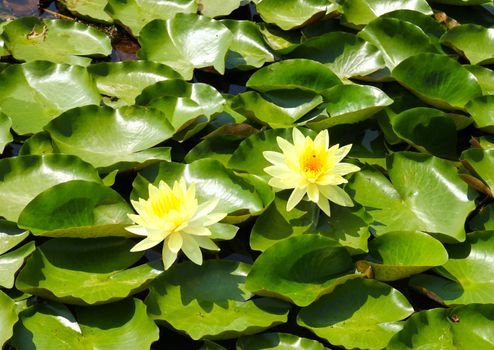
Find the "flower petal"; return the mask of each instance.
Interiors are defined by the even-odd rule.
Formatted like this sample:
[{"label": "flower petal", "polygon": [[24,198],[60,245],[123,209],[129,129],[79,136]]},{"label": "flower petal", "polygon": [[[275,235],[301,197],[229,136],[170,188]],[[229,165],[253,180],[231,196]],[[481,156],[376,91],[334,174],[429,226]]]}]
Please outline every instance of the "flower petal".
[{"label": "flower petal", "polygon": [[319,198],[319,200],[317,203],[318,207],[329,217],[331,216],[329,202],[325,197],[321,195]]},{"label": "flower petal", "polygon": [[327,198],[331,201],[337,204],[342,206],[351,207],[354,205],[352,200],[346,192],[342,189],[336,186],[333,186],[329,185],[327,186],[320,186],[319,188],[322,195]]},{"label": "flower petal", "polygon": [[167,270],[175,261],[177,257],[177,254],[172,252],[165,243],[163,246],[162,253],[162,258],[164,265],[165,270]]},{"label": "flower petal", "polygon": [[324,130],[320,132],[319,132],[315,139],[314,140],[314,147],[317,149],[322,149],[326,150],[329,146],[329,135],[328,130]]},{"label": "flower petal", "polygon": [[221,250],[219,248],[210,238],[202,236],[195,236],[194,238],[197,243],[198,243],[200,247],[207,249],[208,250],[217,251]]},{"label": "flower petal", "polygon": [[[336,162],[339,162],[350,152],[352,145],[351,143],[340,148],[339,149],[337,144],[337,149],[335,154]],[[335,146],[331,147],[332,148]]]},{"label": "flower petal", "polygon": [[202,218],[206,216],[215,209],[219,202],[219,198],[215,198],[210,200],[209,200],[199,205],[196,212],[191,220],[191,221],[195,221],[197,219]]},{"label": "flower petal", "polygon": [[319,190],[317,185],[312,183],[308,185],[306,190],[310,201],[317,203],[319,200]]},{"label": "flower petal", "polygon": [[294,127],[292,130],[292,134],[293,142],[294,145],[301,144],[303,144],[306,138],[301,131]]},{"label": "flower petal", "polygon": [[151,248],[155,246],[161,242],[163,240],[155,240],[150,237],[147,237],[135,245],[129,250],[132,252],[134,252],[146,250]]},{"label": "flower petal", "polygon": [[195,226],[189,226],[185,228],[180,232],[182,232],[189,235],[200,236],[209,236],[211,235],[211,231],[207,228],[203,226],[199,226],[197,225]]},{"label": "flower petal", "polygon": [[337,163],[339,164],[335,164],[334,168],[332,170],[333,173],[340,175],[345,175],[349,173],[355,172],[360,170],[360,167],[357,166],[349,163]]},{"label": "flower petal", "polygon": [[139,225],[132,225],[134,226],[129,226],[125,227],[125,231],[126,230],[137,235],[147,236],[149,235],[149,231],[146,228]]},{"label": "flower petal", "polygon": [[271,186],[280,189],[289,189],[294,188],[297,186],[295,184],[298,182],[294,181],[289,181],[292,179],[278,178],[271,178],[268,183]]},{"label": "flower petal", "polygon": [[193,237],[186,234],[184,235],[183,236],[183,241],[182,250],[187,257],[193,262],[198,265],[202,265],[203,260],[201,251],[199,245]]},{"label": "flower petal", "polygon": [[182,246],[183,242],[182,236],[180,233],[174,232],[167,237],[165,241],[165,246],[166,244],[172,253],[177,254],[180,250]]},{"label": "flower petal", "polygon": [[227,215],[227,213],[210,213],[204,220],[202,223],[204,226],[209,226],[218,222],[225,218]]},{"label": "flower petal", "polygon": [[290,154],[295,152],[295,150],[294,145],[285,139],[282,138],[278,136],[276,139],[278,144],[278,145],[285,155]]},{"label": "flower petal", "polygon": [[285,159],[283,154],[278,152],[270,151],[264,151],[263,154],[264,158],[270,162],[271,163],[276,165],[280,165],[285,164]]},{"label": "flower petal", "polygon": [[302,199],[306,193],[306,190],[301,188],[295,188],[291,194],[288,200],[286,209],[289,211],[293,209]]}]

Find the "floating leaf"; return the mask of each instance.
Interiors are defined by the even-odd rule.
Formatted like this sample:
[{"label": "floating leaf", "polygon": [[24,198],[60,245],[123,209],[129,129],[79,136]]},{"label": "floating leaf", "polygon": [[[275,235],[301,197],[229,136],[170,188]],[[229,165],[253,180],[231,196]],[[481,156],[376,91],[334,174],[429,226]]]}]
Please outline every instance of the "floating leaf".
[{"label": "floating leaf", "polygon": [[11,65],[0,73],[0,80],[4,83],[0,84],[0,107],[3,113],[11,118],[13,130],[20,134],[35,133],[40,131],[49,121],[63,112],[76,107],[94,104],[99,104],[100,96],[92,80],[86,70],[82,67],[65,65],[48,62],[33,62],[19,65]]},{"label": "floating leaf", "polygon": [[231,106],[233,110],[255,121],[273,128],[281,128],[291,126],[304,115],[322,103],[322,97],[312,92],[295,89],[291,90],[279,90],[271,91],[262,95],[254,91],[248,91],[236,96],[231,102]]},{"label": "floating leaf", "polygon": [[252,295],[246,290],[244,285],[250,266],[243,263],[224,260],[210,260],[199,266],[188,261],[183,263],[174,265],[151,285],[149,294],[146,300],[148,311],[152,318],[159,322],[163,322],[188,335],[195,340],[206,337],[210,339],[227,339],[237,337],[241,334],[254,334],[278,324],[286,322],[289,305],[281,301],[265,298],[249,299]]},{"label": "floating leaf", "polygon": [[26,140],[22,146],[19,151],[19,155],[42,155],[46,154],[57,153],[53,148],[53,146],[51,138],[47,132],[43,131],[35,134]]},{"label": "floating leaf", "polygon": [[72,180],[78,179],[97,182],[101,181],[96,171],[93,167],[76,157],[68,155],[52,154],[41,156],[23,156],[0,159],[0,202],[3,204],[0,207],[0,215],[11,221],[17,221],[19,214],[29,202],[41,192],[54,185]]},{"label": "floating leaf", "polygon": [[306,24],[316,20],[324,16],[328,13],[332,12],[338,9],[338,4],[325,0],[262,0],[257,4],[256,8],[263,20],[268,23],[274,23],[282,29],[285,30],[289,30]]},{"label": "floating leaf", "polygon": [[336,75],[342,79],[348,79],[353,77],[365,76],[385,67],[382,54],[377,47],[351,33],[341,32],[331,32],[318,37],[308,39],[290,53],[289,57],[299,57],[313,60],[324,64],[330,68]]},{"label": "floating leaf", "polygon": [[494,325],[494,305],[468,305],[466,306],[460,306],[448,309],[438,308],[419,312],[413,315],[405,324],[402,330],[392,337],[386,348],[390,350],[425,349],[488,349],[494,347],[494,338],[492,332]]},{"label": "floating leaf", "polygon": [[457,135],[456,127],[454,121],[450,118],[442,111],[436,109],[424,107],[417,107],[405,111],[391,118],[391,124],[394,132],[401,138],[423,152],[432,154],[443,158],[456,159]]},{"label": "floating leaf", "polygon": [[114,169],[124,169],[153,160],[170,160],[169,148],[150,148],[170,138],[173,134],[173,129],[160,111],[139,106],[125,106],[115,110],[109,107],[91,106],[85,106],[68,111],[51,121],[45,128],[50,135],[57,149],[64,153],[76,155],[98,168],[103,168],[108,172]]},{"label": "floating leaf", "polygon": [[360,26],[368,24],[374,19],[386,13],[401,9],[405,9],[417,11],[427,15],[432,15],[432,10],[428,3],[424,0],[401,0],[397,1],[381,0],[346,0],[343,5],[343,21],[356,26]]},{"label": "floating leaf", "polygon": [[313,203],[306,201],[301,202],[297,207],[289,211],[286,210],[288,198],[287,192],[277,194],[274,200],[270,205],[259,217],[256,221],[252,229],[250,236],[250,245],[252,249],[263,251],[280,241],[298,235],[300,235],[314,228],[319,214],[319,211]]},{"label": "floating leaf", "polygon": [[194,68],[202,68],[212,66],[220,73],[224,74],[225,64],[225,57],[233,39],[233,34],[222,23],[209,18],[194,14],[177,14],[173,19],[165,20],[155,20],[144,27],[140,33],[139,40],[142,49],[138,51],[138,57],[168,65],[179,73],[187,80],[192,78]]},{"label": "floating leaf", "polygon": [[[235,215],[257,214],[268,204],[264,202],[272,200],[272,194],[270,188],[265,184],[255,183],[255,186],[247,179],[235,175],[233,171],[225,168],[222,164],[217,161],[209,159],[202,159],[189,164],[173,163],[166,163],[154,164],[142,170],[137,177],[133,184],[134,190],[132,196],[134,199],[141,198],[148,198],[148,185],[150,182],[157,185],[161,179],[171,185],[183,176],[187,184],[194,183],[196,188],[196,195],[200,203],[217,197],[220,200],[215,210],[218,212],[224,212]],[[270,194],[270,198],[266,198],[265,194],[268,190]]]},{"label": "floating leaf", "polygon": [[198,11],[202,14],[211,18],[215,17],[224,16],[228,15],[239,7],[246,4],[250,2],[250,0],[228,0],[224,1],[212,0],[195,0],[198,4]]},{"label": "floating leaf", "polygon": [[56,185],[39,194],[24,208],[19,217],[18,222],[19,226],[30,230],[33,234],[38,235],[56,237],[69,237],[90,238],[110,236],[134,237],[123,228],[133,223],[127,217],[127,213],[133,213],[126,201],[116,192],[100,183],[78,180],[73,180]]},{"label": "floating leaf", "polygon": [[237,344],[237,350],[260,350],[264,349],[281,350],[291,350],[289,349],[298,350],[302,349],[305,350],[325,350],[326,348],[320,343],[314,340],[305,338],[298,337],[292,334],[286,333],[264,333],[251,336],[244,336],[238,339]]},{"label": "floating leaf", "polygon": [[339,78],[329,69],[324,65],[317,62],[306,59],[291,59],[275,63],[258,70],[250,78],[245,85],[260,92],[267,92],[272,90],[297,89],[318,93],[336,85],[341,85]]},{"label": "floating leaf", "polygon": [[26,230],[19,229],[15,223],[3,220],[0,220],[0,255],[8,251],[12,248],[16,246],[25,239],[29,236],[29,231],[24,231]]},{"label": "floating leaf", "polygon": [[439,158],[422,154],[407,152],[397,152],[387,159],[387,164],[390,181],[376,170],[363,170],[355,174],[349,184],[348,188],[354,191],[354,200],[367,208],[368,213],[372,215],[375,221],[372,226],[378,235],[391,231],[402,231],[413,230],[427,232],[442,241],[449,242],[462,242],[465,238],[464,224],[467,216],[475,207],[472,194],[465,183],[459,178],[457,170],[453,165]]},{"label": "floating leaf", "polygon": [[489,64],[494,63],[494,46],[492,43],[494,39],[494,29],[484,27],[480,25],[468,24],[462,24],[451,29],[444,34],[441,39],[442,43],[453,48],[458,52],[466,57],[472,65],[481,64]]},{"label": "floating leaf", "polygon": [[414,310],[405,297],[397,290],[383,283],[374,280],[362,279],[355,279],[338,286],[329,294],[325,295],[311,305],[301,310],[297,317],[297,323],[308,328],[320,337],[328,340],[331,344],[340,345],[346,348],[373,349],[381,349],[385,347],[391,337],[402,328],[402,325],[398,322],[412,314]]},{"label": "floating leaf", "polygon": [[435,48],[432,44],[430,38],[419,27],[412,23],[394,18],[377,18],[368,24],[359,34],[359,36],[378,47],[382,53],[387,67],[392,70],[400,63],[407,58],[411,56],[426,52],[436,52]]},{"label": "floating leaf", "polygon": [[492,170],[494,166],[494,149],[469,148],[462,153],[461,158],[462,162],[470,169],[471,169],[473,173],[481,178],[483,182],[485,182],[491,191],[494,191],[494,174]]},{"label": "floating leaf", "polygon": [[370,260],[361,260],[357,262],[357,269],[361,272],[365,272],[370,268],[374,277],[378,280],[385,281],[393,281],[411,276],[427,270],[435,266],[440,266],[447,262],[448,256],[446,250],[440,242],[434,238],[424,233],[416,231],[391,231],[375,238],[369,244],[370,256]]},{"label": "floating leaf", "polygon": [[333,291],[336,286],[350,279],[359,278],[359,275],[347,274],[352,267],[352,263],[349,253],[334,240],[314,234],[294,236],[293,237],[280,241],[263,252],[255,261],[247,278],[246,285],[248,290],[258,295],[274,296],[288,300],[299,306],[307,306],[323,295]]},{"label": "floating leaf", "polygon": [[0,155],[4,150],[5,146],[12,141],[13,141],[13,138],[10,132],[10,129],[12,125],[12,122],[9,117],[4,114],[0,112]]},{"label": "floating leaf", "polygon": [[483,95],[494,95],[494,73],[492,70],[485,67],[474,65],[463,65],[469,71],[476,77],[479,84],[482,90]]},{"label": "floating leaf", "polygon": [[330,205],[331,217],[320,217],[317,229],[319,233],[335,240],[341,245],[345,247],[352,255],[364,253],[368,251],[368,240],[370,236],[369,228],[372,218],[361,206],[357,205],[353,207],[345,207],[337,205]]},{"label": "floating leaf", "polygon": [[16,288],[22,291],[45,298],[63,302],[68,304],[83,305],[101,304],[116,301],[127,297],[145,289],[150,281],[163,272],[161,261],[157,260],[134,267],[130,267],[142,257],[143,253],[131,253],[130,249],[135,244],[131,240],[114,237],[89,239],[67,238],[52,239],[38,247],[19,274],[16,281]]},{"label": "floating leaf", "polygon": [[108,0],[108,4],[104,9],[116,22],[121,24],[135,36],[139,35],[141,30],[145,25],[153,20],[158,19],[164,20],[173,18],[177,13],[195,13],[197,10],[197,5],[195,0],[182,0],[166,1],[144,0]]},{"label": "floating leaf", "polygon": [[22,266],[26,258],[35,250],[35,246],[34,242],[30,242],[15,250],[0,256],[0,286],[6,288],[12,288],[14,285],[15,275]]},{"label": "floating leaf", "polygon": [[320,116],[307,122],[308,126],[313,129],[318,130],[326,129],[339,124],[354,124],[366,119],[386,107],[392,104],[393,100],[388,97],[385,93],[376,87],[363,85],[338,85],[334,87],[326,90],[321,94],[327,102],[325,106],[328,116]]},{"label": "floating leaf", "polygon": [[425,53],[410,57],[402,62],[393,70],[392,75],[401,84],[409,89],[415,94],[428,103],[440,108],[447,109],[461,109],[473,98],[481,95],[481,89],[474,75],[462,66],[456,61],[444,55]]},{"label": "floating leaf", "polygon": [[143,61],[125,61],[123,62],[105,62],[89,66],[88,71],[95,79],[97,88],[101,94],[108,97],[105,101],[106,104],[113,107],[117,107],[134,104],[136,98],[142,91],[146,87],[159,81],[171,79],[179,79],[180,75],[167,66],[153,62]]},{"label": "floating leaf", "polygon": [[487,96],[482,96],[472,99],[465,107],[466,111],[470,114],[475,123],[476,126],[490,133],[494,133],[494,118],[491,116],[494,111],[494,95],[489,95]]},{"label": "floating leaf", "polygon": [[86,66],[90,64],[91,58],[84,56],[93,56],[98,57],[110,55],[112,50],[110,40],[105,34],[93,28],[81,23],[63,20],[54,20],[42,19],[35,17],[23,17],[12,21],[5,25],[2,35],[6,46],[14,58],[24,61],[44,60],[59,63],[63,63]]},{"label": "floating leaf", "polygon": [[0,347],[3,347],[13,334],[13,328],[18,319],[18,316],[16,310],[15,302],[11,299],[3,292],[0,289],[0,310],[3,310],[0,313],[0,325],[3,325],[0,328]]},{"label": "floating leaf", "polygon": [[412,277],[410,281],[411,286],[418,289],[439,302],[449,305],[480,303],[484,304],[489,303],[494,303],[494,268],[490,262],[494,253],[494,231],[478,231],[467,234],[467,241],[460,244],[450,245],[447,247],[449,259],[443,266],[434,269],[441,277],[433,275],[424,274]]},{"label": "floating leaf", "polygon": [[159,329],[147,315],[144,303],[137,299],[126,299],[126,300],[106,305],[87,307],[74,307],[72,312],[64,305],[50,302],[35,305],[20,314],[20,322],[16,327],[13,341],[17,348],[28,349],[37,349],[41,350],[70,348],[79,350],[86,349],[99,349],[103,350],[120,349],[141,349],[150,348],[151,344],[159,338]]},{"label": "floating leaf", "polygon": [[[226,69],[233,69],[235,68],[244,70],[261,67],[267,62],[273,62],[275,58],[269,47],[264,41],[257,24],[249,21],[233,20],[224,20],[220,22],[225,25],[233,34],[233,40],[226,57]],[[224,6],[223,1],[220,6]]]},{"label": "floating leaf", "polygon": [[411,23],[417,26],[422,29],[422,31],[431,37],[438,39],[446,32],[446,28],[439,23],[432,17],[423,13],[413,10],[408,10],[398,10],[386,13],[379,18],[394,18]]},{"label": "floating leaf", "polygon": [[66,7],[69,11],[79,16],[100,22],[107,23],[111,23],[114,21],[112,19],[105,10],[108,0],[82,0],[84,1],[76,0],[58,0],[62,5]]}]

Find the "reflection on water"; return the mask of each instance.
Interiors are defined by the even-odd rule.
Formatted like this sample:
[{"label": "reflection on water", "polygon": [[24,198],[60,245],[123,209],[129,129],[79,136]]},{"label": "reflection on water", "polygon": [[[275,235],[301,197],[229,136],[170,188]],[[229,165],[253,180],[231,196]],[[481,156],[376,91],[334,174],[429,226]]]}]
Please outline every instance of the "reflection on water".
[{"label": "reflection on water", "polygon": [[35,16],[46,17],[50,18],[54,16],[42,10],[47,9],[51,11],[57,11],[54,1],[21,0],[0,0],[0,21],[26,16]]}]

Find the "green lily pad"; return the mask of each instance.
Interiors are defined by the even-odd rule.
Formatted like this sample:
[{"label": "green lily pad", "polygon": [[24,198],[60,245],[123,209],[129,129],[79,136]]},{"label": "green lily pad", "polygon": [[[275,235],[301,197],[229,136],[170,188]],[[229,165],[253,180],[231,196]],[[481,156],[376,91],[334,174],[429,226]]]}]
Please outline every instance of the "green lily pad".
[{"label": "green lily pad", "polygon": [[489,263],[494,253],[494,231],[476,231],[467,235],[467,241],[463,243],[447,246],[449,256],[449,260],[442,266],[434,269],[440,276],[424,274],[412,277],[410,281],[411,286],[431,297],[435,300],[448,305],[480,303],[484,304],[489,303],[494,303],[494,267]]},{"label": "green lily pad", "polygon": [[25,239],[29,236],[29,231],[23,230],[24,229],[19,229],[15,223],[3,220],[0,220],[0,255],[8,251],[12,248],[16,246]]},{"label": "green lily pad", "polygon": [[332,32],[318,37],[308,39],[291,52],[288,56],[310,59],[324,64],[330,68],[340,79],[348,79],[352,77],[356,77],[365,76],[385,67],[383,56],[378,48],[366,41],[350,33],[342,32]]},{"label": "green lily pad", "polygon": [[33,241],[32,241],[19,248],[6,254],[0,255],[0,287],[8,288],[12,288],[14,285],[15,275],[22,266],[25,260],[28,256],[32,254],[35,249],[35,245]]},{"label": "green lily pad", "polygon": [[212,17],[226,16],[228,15],[239,7],[246,4],[250,2],[250,0],[228,0],[224,1],[212,0],[195,0],[198,4],[198,11],[202,14],[209,17],[214,18]]},{"label": "green lily pad", "polygon": [[406,298],[397,290],[388,285],[374,280],[362,279],[349,280],[344,284],[337,286],[333,292],[322,297],[311,305],[302,309],[297,316],[297,324],[308,328],[320,337],[328,340],[331,344],[340,345],[346,348],[371,349],[381,349],[385,347],[391,337],[402,328],[400,321],[412,314],[414,310]]},{"label": "green lily pad", "polygon": [[[5,43],[1,35],[6,24],[8,24],[8,22],[1,22],[0,25],[0,57],[10,55],[9,51],[5,48]],[[1,71],[1,67],[0,69]],[[0,344],[1,346],[1,342]]]},{"label": "green lily pad", "polygon": [[173,134],[173,128],[160,111],[138,106],[125,106],[115,110],[109,107],[91,106],[85,106],[68,111],[51,121],[45,128],[50,135],[56,148],[63,153],[76,155],[98,168],[102,168],[108,172],[115,169],[123,169],[154,160],[170,160],[170,148],[150,148],[170,138]]},{"label": "green lily pad", "polygon": [[321,96],[312,92],[295,89],[292,90],[277,90],[271,91],[262,95],[254,91],[245,92],[235,96],[231,103],[231,108],[238,113],[261,124],[269,126],[272,128],[283,128],[291,126],[298,120],[324,101]]},{"label": "green lily pad", "polygon": [[[263,66],[267,62],[273,62],[275,58],[269,46],[264,41],[257,24],[250,21],[238,20],[222,20],[221,23],[225,25],[233,34],[233,40],[226,57],[226,69],[236,69],[246,70]],[[212,0],[224,7],[225,3]]]},{"label": "green lily pad", "polygon": [[421,28],[409,22],[394,18],[383,18],[379,17],[368,24],[359,34],[359,36],[378,47],[382,52],[387,68],[392,70],[400,63],[408,57],[422,53],[428,52],[435,53],[436,49],[432,44],[429,36],[423,32]]},{"label": "green lily pad", "polygon": [[482,92],[475,76],[453,59],[443,55],[427,53],[412,56],[401,62],[392,72],[393,77],[400,83],[426,102],[442,109],[462,109],[471,99],[481,95]]},{"label": "green lily pad", "polygon": [[432,38],[438,39],[446,32],[446,28],[439,23],[432,17],[423,13],[417,11],[404,9],[406,10],[398,10],[386,13],[379,18],[394,18],[411,23],[417,26],[422,29],[422,31],[428,35]]},{"label": "green lily pad", "polygon": [[57,153],[53,148],[52,139],[46,131],[42,131],[33,135],[25,141],[19,151],[19,155],[42,155],[46,154]]},{"label": "green lily pad", "polygon": [[490,95],[494,94],[494,71],[488,68],[480,66],[474,65],[463,65],[469,71],[476,77],[479,84],[482,90],[482,95]]},{"label": "green lily pad", "polygon": [[135,253],[129,252],[135,242],[119,237],[94,238],[93,239],[61,238],[52,239],[38,247],[19,274],[16,280],[16,288],[22,291],[45,298],[69,304],[82,305],[102,304],[119,300],[126,298],[145,289],[150,281],[163,272],[161,259],[131,268],[143,256],[143,252]]},{"label": "green lily pad", "polygon": [[128,213],[133,213],[126,201],[116,192],[100,183],[78,180],[73,180],[56,185],[39,194],[24,208],[19,217],[18,222],[19,227],[28,229],[36,235],[55,237],[66,237],[89,238],[112,236],[134,237],[123,228],[133,223],[127,216]]},{"label": "green lily pad", "polygon": [[19,65],[11,65],[0,73],[0,80],[4,83],[0,84],[0,107],[3,113],[10,117],[12,121],[12,129],[19,134],[26,134],[39,132],[49,121],[63,112],[76,107],[100,103],[100,96],[92,80],[86,70],[82,67],[57,64],[49,62],[32,62]]},{"label": "green lily pad", "polygon": [[468,59],[472,65],[481,64],[489,64],[494,63],[494,46],[492,43],[494,39],[494,29],[490,28],[486,28],[480,25],[468,24],[462,24],[451,29],[444,34],[441,39],[442,43],[453,48]]},{"label": "green lily pad", "polygon": [[252,295],[245,289],[245,282],[250,266],[243,263],[224,260],[210,260],[199,266],[188,261],[183,263],[174,265],[160,277],[152,283],[149,294],[145,301],[150,315],[155,321],[166,323],[196,340],[206,337],[210,339],[226,339],[233,338],[243,335],[254,334],[278,324],[286,322],[290,306],[286,303],[277,300],[266,298],[249,299]]},{"label": "green lily pad", "polygon": [[262,22],[258,24],[261,33],[266,43],[276,52],[280,54],[285,54],[290,52],[300,44],[301,38],[301,31],[285,31],[274,25],[269,24]]},{"label": "green lily pad", "polygon": [[339,6],[335,2],[324,0],[263,0],[257,4],[256,8],[263,20],[268,23],[272,23],[284,30],[288,30],[305,25],[311,22],[316,21],[327,14],[337,10]]},{"label": "green lily pad", "polygon": [[352,207],[346,207],[335,205],[330,205],[331,217],[321,216],[318,223],[317,232],[323,235],[333,239],[343,246],[353,255],[360,254],[368,252],[368,240],[370,236],[369,226],[373,220],[371,216],[358,204]]},{"label": "green lily pad", "polygon": [[494,118],[491,116],[494,111],[494,95],[489,95],[487,96],[482,96],[472,99],[465,107],[466,111],[470,114],[475,123],[476,127],[480,128],[489,133],[494,133]]},{"label": "green lily pad", "polygon": [[226,136],[218,136],[216,137],[212,137],[201,141],[189,151],[184,159],[186,163],[190,163],[199,159],[208,158],[216,160],[220,162],[226,167],[232,154],[238,146],[240,141],[234,138]]},{"label": "green lily pad", "polygon": [[0,347],[3,347],[13,334],[13,328],[18,319],[18,316],[16,311],[15,302],[7,296],[4,292],[0,290],[0,310],[3,310],[0,313],[0,325],[3,325],[0,328]]},{"label": "green lily pad", "polygon": [[353,199],[365,207],[375,220],[372,226],[378,236],[390,231],[421,231],[426,232],[444,242],[460,242],[465,240],[464,224],[468,215],[475,207],[473,200],[473,194],[459,176],[456,168],[448,162],[436,157],[423,154],[407,152],[397,152],[387,159],[387,166],[390,180],[376,170],[362,170],[353,176],[347,188],[354,191]]},{"label": "green lily pad", "polygon": [[260,350],[264,349],[281,350],[325,350],[326,348],[319,342],[311,339],[303,338],[287,333],[264,333],[251,336],[244,336],[239,338],[236,344],[238,350]]},{"label": "green lily pad", "polygon": [[2,35],[6,47],[17,60],[27,61],[44,60],[59,63],[63,63],[86,66],[90,64],[91,58],[86,56],[100,57],[110,55],[112,50],[110,40],[105,34],[93,28],[81,23],[63,20],[54,20],[42,19],[35,17],[22,17],[8,23],[4,28]]},{"label": "green lily pad", "polygon": [[310,92],[319,93],[331,87],[341,85],[340,79],[329,69],[323,64],[307,59],[289,59],[269,65],[255,72],[246,83],[247,87],[254,89],[260,92],[267,92],[272,90],[295,89],[305,90]]},{"label": "green lily pad", "polygon": [[82,1],[78,0],[58,0],[62,5],[66,7],[69,11],[80,17],[89,19],[94,21],[106,23],[111,23],[114,21],[112,19],[105,10],[108,0],[86,0]]},{"label": "green lily pad", "polygon": [[346,0],[343,5],[343,21],[354,26],[361,26],[366,25],[376,18],[386,13],[398,10],[402,10],[406,9],[420,12],[426,15],[432,15],[432,10],[428,3],[424,0],[400,0],[396,1],[382,0]]},{"label": "green lily pad", "polygon": [[442,244],[434,238],[424,233],[417,231],[391,231],[375,238],[369,244],[370,256],[368,260],[361,260],[357,262],[357,270],[364,273],[370,268],[375,279],[383,281],[392,281],[406,278],[427,270],[435,266],[439,266],[445,264],[448,259],[448,253]]},{"label": "green lily pad", "polygon": [[225,58],[228,50],[233,40],[233,35],[228,28],[219,22],[204,16],[193,14],[177,14],[174,18],[167,20],[155,20],[144,27],[139,34],[139,42],[142,48],[137,52],[140,58],[158,62],[168,65],[179,73],[187,80],[192,78],[194,68],[203,68],[213,66],[216,71],[223,74],[225,67]]},{"label": "green lily pad", "polygon": [[483,182],[487,185],[492,193],[494,193],[494,175],[492,171],[494,164],[494,149],[469,148],[462,153],[461,158],[462,163],[475,175],[481,178]]},{"label": "green lily pad", "polygon": [[308,121],[306,125],[315,130],[323,130],[339,124],[352,124],[357,123],[366,119],[393,103],[393,100],[386,95],[383,91],[373,86],[361,85],[338,85],[322,92],[322,96],[326,102],[325,107],[328,116],[322,115]]},{"label": "green lily pad", "polygon": [[74,307],[72,312],[64,305],[52,302],[36,304],[20,314],[20,323],[16,326],[13,342],[18,349],[37,349],[41,350],[69,348],[74,350],[97,349],[106,350],[117,349],[143,349],[150,348],[151,344],[159,338],[159,329],[147,315],[144,303],[137,299],[126,299],[126,300],[106,305],[87,307]]},{"label": "green lily pad", "polygon": [[164,20],[173,18],[177,13],[195,13],[198,7],[195,0],[182,0],[166,1],[162,2],[153,0],[108,0],[108,4],[104,10],[118,23],[124,26],[129,32],[135,36],[139,35],[142,28],[148,23],[156,19],[160,19]]},{"label": "green lily pad", "polygon": [[9,143],[13,141],[13,138],[10,132],[10,129],[12,125],[12,122],[10,118],[4,114],[0,112],[0,153],[1,155],[4,150],[5,146]]},{"label": "green lily pad", "polygon": [[285,190],[285,192],[277,194],[274,200],[264,212],[259,217],[256,221],[250,234],[250,247],[254,250],[264,251],[273,245],[282,240],[305,233],[314,228],[319,214],[318,208],[312,202],[304,201],[287,213],[286,209],[288,198],[288,194]]},{"label": "green lily pad", "polygon": [[488,349],[494,347],[494,336],[493,332],[494,322],[494,305],[466,305],[448,309],[438,308],[419,312],[413,315],[405,324],[402,330],[392,337],[386,348],[390,350],[425,349]]},{"label": "green lily pad", "polygon": [[[154,164],[143,169],[135,179],[133,184],[134,190],[131,197],[134,199],[141,198],[148,199],[148,185],[150,182],[157,185],[161,179],[170,185],[177,181],[183,176],[188,184],[194,183],[196,187],[196,195],[200,203],[209,200],[213,197],[220,199],[219,204],[214,211],[228,213],[237,216],[257,214],[265,208],[273,198],[271,190],[267,184],[258,182],[254,184],[247,178],[238,176],[231,170],[227,169],[218,161],[209,159],[201,159],[189,164],[175,163],[166,163]],[[265,192],[271,194],[266,198]]]},{"label": "green lily pad", "polygon": [[338,285],[350,279],[359,278],[359,275],[347,274],[353,265],[349,253],[333,239],[313,234],[294,236],[279,242],[264,251],[255,261],[247,278],[246,285],[248,290],[258,295],[273,296],[288,300],[299,306],[307,306],[323,295],[331,292]]},{"label": "green lily pad", "polygon": [[201,83],[189,83],[182,80],[174,79],[159,82],[145,88],[142,92],[135,100],[138,105],[148,106],[160,110],[179,135],[175,134],[175,138],[185,139],[192,136],[204,127],[212,116],[222,111],[224,107],[225,100],[219,92],[213,87],[207,84]]},{"label": "green lily pad", "polygon": [[3,204],[0,207],[0,215],[11,221],[17,221],[19,214],[30,201],[40,193],[54,185],[72,180],[78,179],[96,182],[101,182],[96,170],[89,164],[74,156],[57,154],[40,156],[32,155],[7,158],[0,160],[0,202]]},{"label": "green lily pad", "polygon": [[469,228],[473,231],[494,230],[494,205],[490,204],[489,205],[481,207],[476,215],[472,217],[469,223]]},{"label": "green lily pad", "polygon": [[457,155],[457,131],[454,121],[450,118],[442,111],[436,109],[424,107],[417,107],[405,111],[391,118],[391,124],[394,132],[401,138],[422,152],[429,153],[442,158],[456,159]]},{"label": "green lily pad", "polygon": [[88,71],[94,78],[98,89],[101,94],[107,97],[105,104],[114,107],[120,107],[124,105],[131,105],[135,103],[135,99],[142,91],[146,87],[159,81],[171,79],[179,79],[180,75],[167,66],[153,62],[145,61],[126,61],[122,62],[105,62],[89,66]]}]

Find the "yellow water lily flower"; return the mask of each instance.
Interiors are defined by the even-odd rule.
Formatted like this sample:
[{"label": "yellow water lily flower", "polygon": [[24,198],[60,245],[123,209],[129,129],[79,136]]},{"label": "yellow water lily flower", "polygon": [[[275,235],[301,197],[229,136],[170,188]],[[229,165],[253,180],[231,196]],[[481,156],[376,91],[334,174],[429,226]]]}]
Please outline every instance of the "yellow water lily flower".
[{"label": "yellow water lily flower", "polygon": [[187,257],[196,264],[201,265],[203,260],[200,247],[210,250],[219,250],[218,246],[209,238],[211,232],[208,226],[216,223],[225,217],[227,213],[212,213],[220,200],[215,199],[199,204],[196,197],[194,183],[187,187],[183,177],[180,181],[176,181],[171,189],[164,181],[160,181],[158,187],[149,184],[149,198],[145,200],[141,198],[137,201],[131,201],[138,214],[129,214],[130,219],[137,225],[130,226],[125,229],[135,234],[147,237],[134,246],[131,251],[139,251],[146,250],[164,241],[162,258],[166,270],[176,261],[178,252],[182,250]]},{"label": "yellow water lily flower", "polygon": [[330,216],[329,200],[341,206],[353,206],[353,202],[346,192],[337,186],[347,182],[343,175],[361,170],[357,165],[341,162],[351,149],[351,144],[341,147],[337,144],[329,148],[329,135],[327,130],[320,131],[313,141],[313,138],[305,137],[299,129],[293,128],[293,144],[281,137],[277,137],[277,142],[282,152],[267,151],[263,152],[264,157],[273,165],[265,168],[264,171],[273,177],[268,181],[270,186],[281,189],[294,189],[289,198],[287,205],[288,212],[294,208],[303,198],[307,194],[309,200],[316,203],[323,212]]}]

